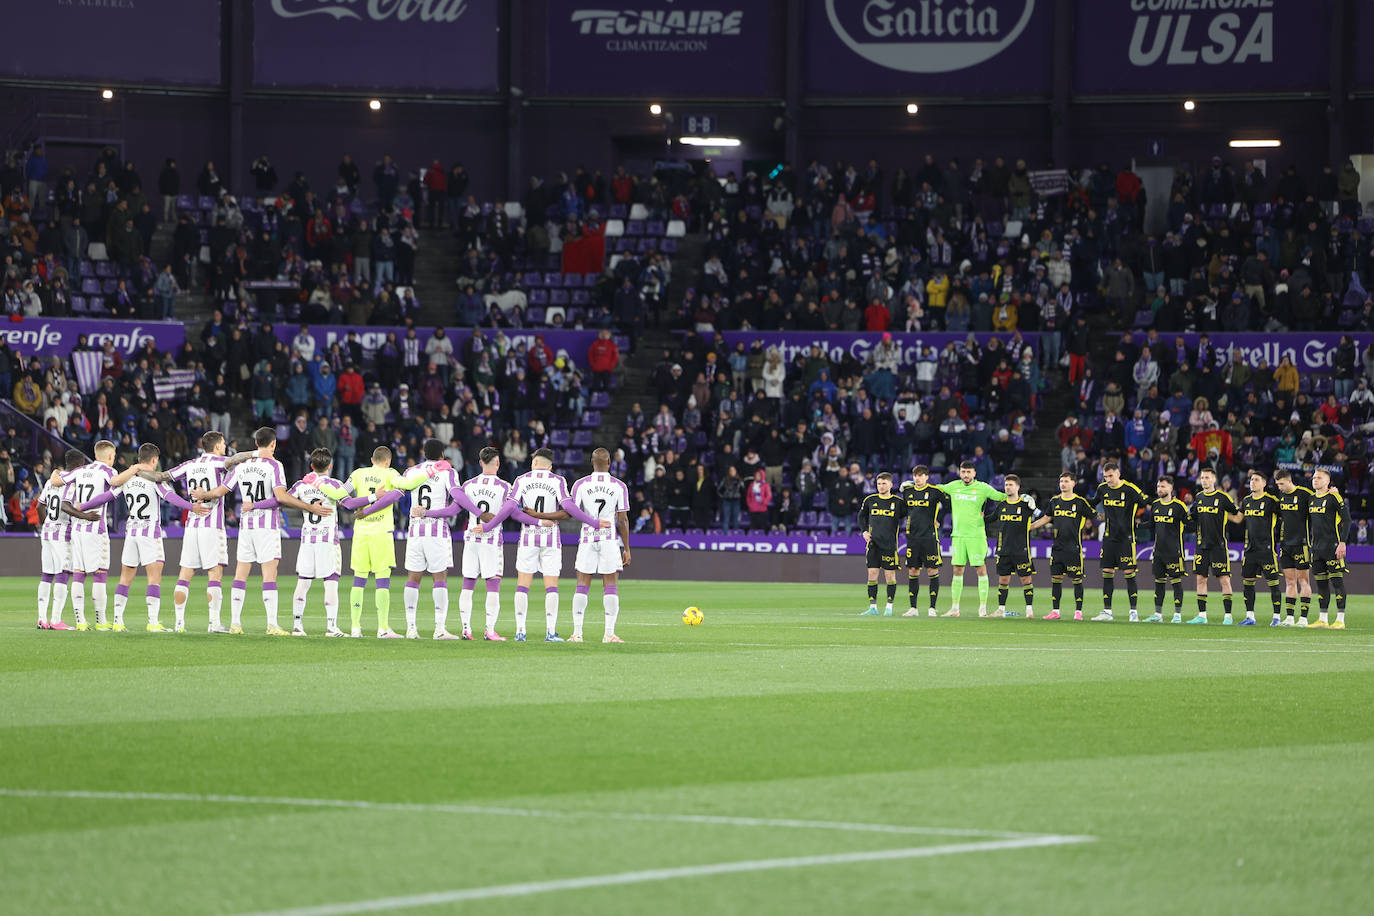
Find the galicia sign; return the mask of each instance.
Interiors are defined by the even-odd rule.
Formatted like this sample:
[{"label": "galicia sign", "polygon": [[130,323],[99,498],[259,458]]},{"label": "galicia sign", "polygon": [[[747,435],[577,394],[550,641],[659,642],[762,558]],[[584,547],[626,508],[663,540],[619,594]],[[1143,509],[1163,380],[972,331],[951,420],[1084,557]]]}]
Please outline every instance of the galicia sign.
[{"label": "galicia sign", "polygon": [[[1017,0],[1013,3],[998,3],[985,0],[869,0],[861,5],[826,0],[826,12],[832,29],[852,51],[882,67],[912,73],[942,73],[966,69],[994,58],[1019,38],[1031,20],[1036,5],[1035,0]],[[845,7],[848,23],[838,7]]]},{"label": "galicia sign", "polygon": [[806,49],[807,89],[814,94],[911,94],[932,95],[1048,94],[1053,2],[1046,0],[811,0],[807,3]]}]

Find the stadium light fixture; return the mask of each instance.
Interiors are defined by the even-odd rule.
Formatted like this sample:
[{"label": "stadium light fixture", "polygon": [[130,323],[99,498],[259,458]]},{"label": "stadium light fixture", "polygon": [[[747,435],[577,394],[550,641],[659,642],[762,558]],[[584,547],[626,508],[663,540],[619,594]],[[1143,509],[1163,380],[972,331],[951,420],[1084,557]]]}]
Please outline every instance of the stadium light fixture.
[{"label": "stadium light fixture", "polygon": [[1196,110],[1196,103],[1193,99],[1188,99],[1183,102],[1183,106],[1184,110],[1190,112]]},{"label": "stadium light fixture", "polygon": [[663,111],[661,104],[657,103],[652,103],[649,107],[650,114],[656,117],[661,115]]},{"label": "stadium light fixture", "polygon": [[373,111],[379,111],[382,107],[382,102],[378,99],[371,99],[368,103],[368,107]]},{"label": "stadium light fixture", "polygon": [[918,104],[914,102],[911,102],[906,105],[905,110],[908,115],[916,115],[919,110]]},{"label": "stadium light fixture", "polygon": [[105,100],[109,100],[113,99],[114,95],[114,90],[106,88],[101,91],[101,98]]},{"label": "stadium light fixture", "polygon": [[738,138],[726,137],[712,137],[684,136],[679,139],[680,144],[702,147],[739,147],[742,141]]},{"label": "stadium light fixture", "polygon": [[1277,148],[1281,146],[1281,141],[1278,139],[1232,139],[1229,143],[1230,148]]}]

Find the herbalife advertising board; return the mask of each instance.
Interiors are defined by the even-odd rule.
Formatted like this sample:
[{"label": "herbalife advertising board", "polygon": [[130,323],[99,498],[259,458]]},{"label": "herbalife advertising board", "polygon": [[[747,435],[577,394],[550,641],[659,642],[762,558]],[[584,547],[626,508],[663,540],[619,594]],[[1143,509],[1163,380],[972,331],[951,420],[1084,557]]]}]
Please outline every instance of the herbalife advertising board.
[{"label": "herbalife advertising board", "polygon": [[806,43],[806,84],[808,93],[828,95],[984,95],[1000,93],[1017,97],[1049,94],[1052,0],[813,0],[807,4]]}]

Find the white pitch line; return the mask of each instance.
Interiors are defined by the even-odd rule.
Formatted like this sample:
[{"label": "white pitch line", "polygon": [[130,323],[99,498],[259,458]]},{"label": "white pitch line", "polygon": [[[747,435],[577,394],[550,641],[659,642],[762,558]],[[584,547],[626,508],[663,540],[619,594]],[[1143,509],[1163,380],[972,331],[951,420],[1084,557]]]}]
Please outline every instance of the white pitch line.
[{"label": "white pitch line", "polygon": [[446,804],[411,803],[319,798],[265,797],[215,794],[128,792],[81,790],[51,790],[0,788],[0,797],[120,801],[133,801],[364,810],[573,820],[584,819],[695,824],[759,828],[769,828],[909,835],[978,837],[1017,839],[1037,837],[1043,834],[1006,831],[845,822],[689,814],[585,811]]},{"label": "white pitch line", "polygon": [[[1363,656],[1368,654],[1348,644],[1329,648],[1261,648],[1245,649],[1186,647],[1174,646],[1151,648],[1136,646],[1091,646],[1069,647],[1034,646],[984,646],[962,645],[820,643],[777,642],[769,643],[729,642],[711,642],[708,646],[742,648],[819,649],[844,649],[861,650],[886,649],[961,652],[1005,652],[1078,654],[1089,653],[1164,654],[1310,654],[1327,655],[1350,654]],[[686,647],[689,643],[678,641],[633,640],[638,645]]]},{"label": "white pitch line", "polygon": [[1021,838],[861,852],[753,860],[626,872],[621,873],[453,890],[257,912],[242,916],[347,916],[508,897],[522,897],[556,892],[735,874],[745,874],[776,870],[915,859],[980,852],[1056,846],[1093,842],[1095,838],[1086,836],[1041,835]]}]

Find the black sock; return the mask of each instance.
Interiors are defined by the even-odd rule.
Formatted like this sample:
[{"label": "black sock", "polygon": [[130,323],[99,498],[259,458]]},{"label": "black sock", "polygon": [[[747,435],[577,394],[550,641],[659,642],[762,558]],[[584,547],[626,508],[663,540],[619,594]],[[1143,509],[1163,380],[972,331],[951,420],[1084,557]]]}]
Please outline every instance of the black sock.
[{"label": "black sock", "polygon": [[894,604],[895,598],[897,591],[897,585],[895,582],[886,584],[886,604],[890,606]]},{"label": "black sock", "polygon": [[1034,604],[1034,592],[1035,590],[1033,585],[1023,585],[1023,596],[1025,600],[1025,604],[1027,608],[1032,608]]},{"label": "black sock", "polygon": [[1174,608],[1176,614],[1181,614],[1181,610],[1184,602],[1184,590],[1182,580],[1173,582]]},{"label": "black sock", "polygon": [[1138,587],[1136,579],[1136,575],[1134,571],[1128,571],[1126,574],[1126,586],[1128,597],[1129,606],[1131,611],[1136,611],[1138,603]]},{"label": "black sock", "polygon": [[1278,582],[1270,583],[1270,588],[1272,607],[1272,613],[1277,617],[1281,612],[1283,600],[1281,589]]},{"label": "black sock", "polygon": [[1227,616],[1231,616],[1232,614],[1233,597],[1231,593],[1224,593],[1222,599],[1224,615]]},{"label": "black sock", "polygon": [[1115,585],[1114,577],[1110,577],[1104,576],[1102,585],[1103,597],[1103,605],[1105,610],[1110,613],[1112,608],[1112,604]]},{"label": "black sock", "polygon": [[1062,597],[1063,585],[1062,580],[1056,580],[1052,582],[1051,592],[1052,598],[1052,607],[1055,612],[1059,610]]},{"label": "black sock", "polygon": [[878,590],[878,585],[875,583],[870,583],[867,587],[868,598],[870,604],[876,605]]},{"label": "black sock", "polygon": [[1160,579],[1155,581],[1155,611],[1162,616],[1166,592],[1166,580]]},{"label": "black sock", "polygon": [[1284,601],[1285,616],[1290,618],[1295,616],[1297,602],[1297,598],[1294,596],[1285,596]]},{"label": "black sock", "polygon": [[1005,607],[1009,589],[1007,586],[999,586],[998,591],[998,605],[999,609],[1004,609]]},{"label": "black sock", "polygon": [[1344,613],[1346,604],[1347,593],[1343,575],[1331,576],[1330,583],[1335,594],[1335,602],[1337,612]]},{"label": "black sock", "polygon": [[1074,582],[1074,594],[1076,611],[1081,612],[1083,608],[1084,600],[1084,587],[1081,579]]},{"label": "black sock", "polygon": [[1328,580],[1322,579],[1317,581],[1318,589],[1318,603],[1320,611],[1324,614],[1328,612],[1330,601],[1330,586]]},{"label": "black sock", "polygon": [[929,608],[933,611],[936,607],[939,590],[939,581],[938,576],[928,580],[929,604]]},{"label": "black sock", "polygon": [[1308,619],[1309,617],[1311,602],[1310,594],[1306,596],[1301,596],[1299,599],[1300,612],[1303,619]]},{"label": "black sock", "polygon": [[918,608],[919,579],[912,579],[909,583],[909,604],[912,609]]},{"label": "black sock", "polygon": [[1203,595],[1198,595],[1196,601],[1199,616],[1204,616],[1207,612],[1207,598]]},{"label": "black sock", "polygon": [[1245,608],[1248,614],[1254,614],[1255,594],[1255,586],[1253,582],[1245,582],[1243,586]]}]

